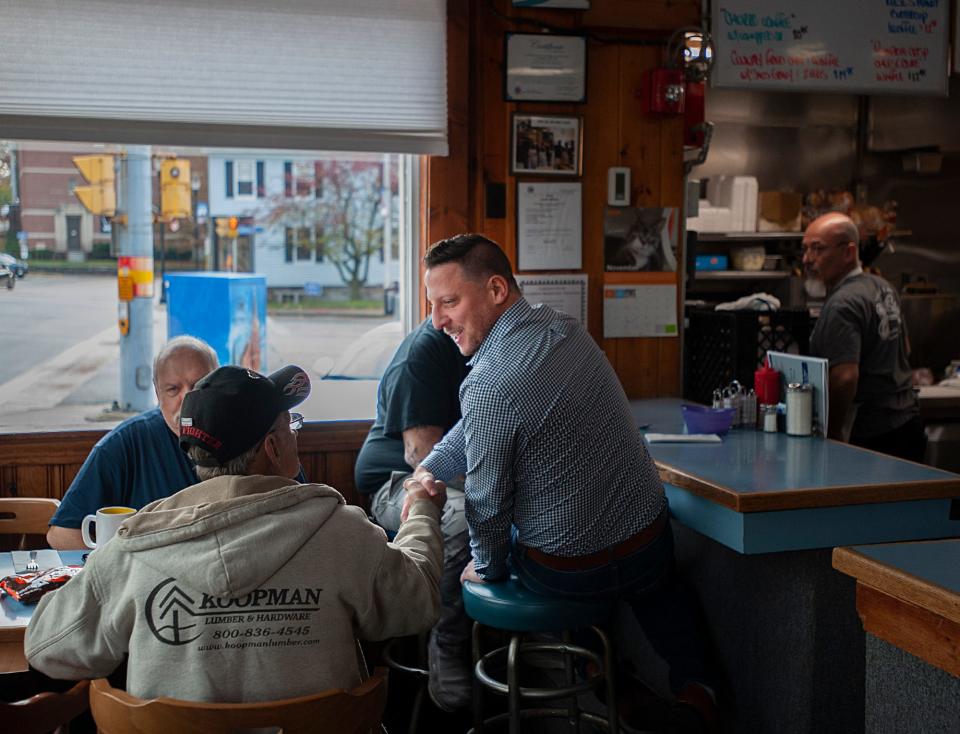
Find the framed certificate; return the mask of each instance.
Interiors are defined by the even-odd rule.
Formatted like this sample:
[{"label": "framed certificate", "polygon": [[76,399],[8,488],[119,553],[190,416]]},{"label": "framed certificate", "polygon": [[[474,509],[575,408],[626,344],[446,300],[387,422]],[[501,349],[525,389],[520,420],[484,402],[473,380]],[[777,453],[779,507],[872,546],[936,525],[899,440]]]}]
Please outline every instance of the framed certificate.
[{"label": "framed certificate", "polygon": [[586,36],[579,35],[506,33],[505,94],[506,101],[586,103]]}]

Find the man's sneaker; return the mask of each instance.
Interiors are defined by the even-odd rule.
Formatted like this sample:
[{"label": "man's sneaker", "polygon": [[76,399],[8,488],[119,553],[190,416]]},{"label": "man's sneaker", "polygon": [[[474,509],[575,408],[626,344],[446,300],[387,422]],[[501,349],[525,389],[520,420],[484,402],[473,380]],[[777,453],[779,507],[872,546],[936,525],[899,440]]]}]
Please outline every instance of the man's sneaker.
[{"label": "man's sneaker", "polygon": [[697,723],[696,728],[688,727],[677,729],[683,732],[691,731],[702,732],[706,734],[715,734],[720,731],[720,716],[715,693],[711,688],[701,683],[692,682],[685,685],[677,695],[674,712],[681,717],[688,718],[695,715]]},{"label": "man's sneaker", "polygon": [[438,644],[435,631],[431,631],[428,646],[429,673],[428,690],[431,700],[440,709],[449,712],[469,708],[472,700],[471,677],[471,669],[464,657],[463,650],[458,646],[451,647]]}]

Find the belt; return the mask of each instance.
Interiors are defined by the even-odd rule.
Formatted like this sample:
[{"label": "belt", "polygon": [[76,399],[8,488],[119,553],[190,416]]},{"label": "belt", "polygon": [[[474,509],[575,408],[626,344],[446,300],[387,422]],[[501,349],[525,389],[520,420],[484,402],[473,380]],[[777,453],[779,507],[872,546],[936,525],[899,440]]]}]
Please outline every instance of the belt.
[{"label": "belt", "polygon": [[665,507],[655,520],[637,533],[614,545],[586,555],[576,556],[558,556],[549,554],[537,549],[523,546],[529,558],[546,567],[556,570],[566,571],[587,570],[599,567],[618,559],[625,557],[647,545],[658,537],[668,522],[669,510]]}]

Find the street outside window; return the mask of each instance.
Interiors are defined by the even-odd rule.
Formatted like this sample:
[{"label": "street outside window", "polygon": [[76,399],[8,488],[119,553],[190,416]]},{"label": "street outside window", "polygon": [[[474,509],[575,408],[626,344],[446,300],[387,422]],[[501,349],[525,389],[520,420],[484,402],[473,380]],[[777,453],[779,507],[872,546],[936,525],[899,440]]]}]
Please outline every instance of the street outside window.
[{"label": "street outside window", "polygon": [[[0,433],[111,427],[131,413],[120,384],[123,304],[128,297],[147,299],[153,353],[170,337],[185,332],[208,340],[224,363],[238,363],[265,373],[291,363],[304,367],[313,382],[313,394],[302,410],[307,421],[373,418],[377,381],[403,334],[396,292],[403,298],[417,289],[401,282],[402,265],[416,250],[408,223],[417,221],[416,185],[410,179],[418,168],[416,157],[375,153],[312,152],[151,147],[151,167],[140,184],[149,187],[154,222],[148,247],[152,249],[152,272],[137,278],[128,293],[117,268],[123,268],[125,225],[116,219],[124,206],[122,145],[0,140],[0,250],[29,266],[14,289],[0,291],[0,337],[4,345],[0,362]],[[178,203],[161,200],[161,162],[173,158],[184,173]],[[86,168],[106,178],[92,183],[74,161],[87,158]],[[128,329],[145,328],[131,320]]]}]

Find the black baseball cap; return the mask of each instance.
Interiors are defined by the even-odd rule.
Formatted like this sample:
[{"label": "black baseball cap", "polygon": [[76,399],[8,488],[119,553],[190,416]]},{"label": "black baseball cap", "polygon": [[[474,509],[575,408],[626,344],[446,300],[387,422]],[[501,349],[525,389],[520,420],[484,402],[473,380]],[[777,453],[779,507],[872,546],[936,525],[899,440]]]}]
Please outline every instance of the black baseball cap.
[{"label": "black baseball cap", "polygon": [[300,404],[310,393],[311,385],[309,377],[303,369],[294,365],[289,365],[267,376],[246,368],[231,365],[218,368],[197,382],[194,387],[184,398],[180,412],[180,446],[186,452],[191,445],[201,447],[213,455],[217,461],[200,464],[204,466],[221,466],[255,446],[269,431],[280,413]]}]

